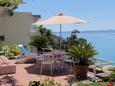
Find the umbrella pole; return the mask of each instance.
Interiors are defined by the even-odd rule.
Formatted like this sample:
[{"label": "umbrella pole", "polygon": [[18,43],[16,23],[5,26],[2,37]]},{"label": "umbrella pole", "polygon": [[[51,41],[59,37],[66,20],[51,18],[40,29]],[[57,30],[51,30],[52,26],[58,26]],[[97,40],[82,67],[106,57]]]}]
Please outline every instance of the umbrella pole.
[{"label": "umbrella pole", "polygon": [[61,37],[61,31],[62,25],[60,23],[60,51],[61,49],[61,40],[62,42]]}]

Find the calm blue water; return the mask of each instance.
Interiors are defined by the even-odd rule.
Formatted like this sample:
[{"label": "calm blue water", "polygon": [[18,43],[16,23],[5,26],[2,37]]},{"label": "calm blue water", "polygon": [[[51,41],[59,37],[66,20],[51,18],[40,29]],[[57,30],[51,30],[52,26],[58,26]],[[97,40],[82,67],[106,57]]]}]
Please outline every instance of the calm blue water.
[{"label": "calm blue water", "polygon": [[[80,32],[78,35],[78,37],[82,37],[86,38],[88,42],[91,42],[99,54],[95,57],[101,58],[101,59],[109,61],[113,63],[114,66],[115,64],[115,31],[83,31],[85,32]],[[65,38],[71,35],[69,34],[72,32],[62,32],[62,37]],[[59,32],[55,32],[53,33],[59,36]]]}]

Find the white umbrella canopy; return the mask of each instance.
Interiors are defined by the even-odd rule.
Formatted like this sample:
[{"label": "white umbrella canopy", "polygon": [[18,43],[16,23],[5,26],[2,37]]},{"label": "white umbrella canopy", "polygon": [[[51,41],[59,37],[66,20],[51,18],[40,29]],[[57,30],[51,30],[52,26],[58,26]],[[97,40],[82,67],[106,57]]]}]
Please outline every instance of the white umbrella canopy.
[{"label": "white umbrella canopy", "polygon": [[[77,24],[86,23],[87,21],[77,18],[74,17],[61,14],[59,14],[57,15],[52,17],[44,20],[39,21],[41,20],[36,21],[38,22],[33,23],[33,25],[38,25],[36,26],[42,25],[55,24],[59,24],[60,26],[60,39],[61,37],[61,25],[64,24]],[[61,48],[61,38],[60,40],[60,50]]]},{"label": "white umbrella canopy", "polygon": [[54,24],[75,24],[86,23],[87,21],[77,18],[74,17],[61,14],[54,16],[45,20],[39,21],[41,20],[39,20],[32,25],[41,25]]}]

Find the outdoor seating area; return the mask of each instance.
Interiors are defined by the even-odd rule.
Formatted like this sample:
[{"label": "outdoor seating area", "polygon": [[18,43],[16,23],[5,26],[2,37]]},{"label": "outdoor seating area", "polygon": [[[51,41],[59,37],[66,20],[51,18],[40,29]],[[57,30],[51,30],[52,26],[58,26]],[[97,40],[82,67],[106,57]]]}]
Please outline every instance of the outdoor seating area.
[{"label": "outdoor seating area", "polygon": [[[113,83],[115,78],[113,77],[114,73],[114,71],[110,71],[106,69],[102,69],[107,65],[111,65],[112,64],[111,62],[95,58],[93,57],[97,55],[97,51],[94,48],[91,43],[88,43],[86,39],[82,39],[78,38],[76,34],[75,36],[76,30],[72,31],[71,33],[72,35],[62,42],[61,39],[57,36],[53,34],[50,30],[46,29],[45,30],[43,26],[39,26],[38,32],[42,35],[36,35],[32,36],[31,40],[29,43],[25,44],[19,44],[5,45],[5,44],[1,46],[1,50],[2,52],[0,58],[0,82],[1,86],[7,85],[21,86],[19,85],[25,86],[30,84],[31,83],[36,83],[40,82],[41,84],[46,83],[53,80],[54,83],[59,83],[63,86],[67,86],[71,84],[79,84],[79,80],[83,84],[87,82],[89,84],[91,83],[98,84],[94,82],[101,82],[101,84],[104,80],[104,84],[107,84],[110,79]],[[73,77],[72,80],[68,77]],[[43,30],[44,32],[41,31]],[[51,40],[46,40],[49,39]]]},{"label": "outdoor seating area", "polygon": [[[0,55],[0,64],[7,65],[5,66],[0,65],[0,69],[3,71],[0,71],[0,80],[1,86],[5,84],[17,86],[19,85],[25,86],[31,82],[32,81],[41,81],[47,79],[52,79],[58,82],[58,83],[62,83],[62,86],[68,85],[68,77],[75,75],[73,69],[74,65],[73,61],[68,58],[70,56],[63,50],[51,50],[53,51],[43,53],[38,55],[34,53],[31,53],[30,55],[30,51],[27,52],[29,52],[27,56],[20,56],[22,57],[14,60],[10,60],[6,57],[2,55],[1,57]],[[98,72],[95,76],[96,71],[95,73],[94,68],[93,71],[89,71],[87,75],[89,79],[89,83],[93,81],[94,79],[97,80],[98,80],[97,77],[98,75],[100,77]],[[29,59],[31,62],[31,58],[37,61],[34,61],[34,63],[30,63],[29,64]],[[23,48],[25,51],[26,53],[26,49],[24,46]],[[22,61],[22,63],[17,63],[18,61]],[[24,64],[24,61],[23,60],[27,60]],[[105,70],[103,69],[102,71],[104,72]],[[10,64],[14,64],[15,65],[10,65]],[[28,61],[28,63],[26,63],[27,61]],[[100,75],[102,75],[101,72]],[[84,81],[88,79],[83,80]],[[9,81],[9,82],[6,81],[10,80]],[[23,50],[22,51],[23,53]]]},{"label": "outdoor seating area", "polygon": [[0,0],[0,86],[115,86],[115,27],[115,21],[114,17],[115,13],[114,11],[115,5],[114,6],[115,1],[101,0],[90,1],[86,0],[54,0],[50,1],[46,0]]},{"label": "outdoor seating area", "polygon": [[[87,82],[88,84],[92,83],[97,84],[94,82],[105,82],[106,85],[109,80],[112,80],[113,83],[115,78],[110,74],[114,74],[113,70],[112,72],[108,70],[103,68],[104,67],[107,65],[111,65],[112,63],[108,61],[102,60],[95,58],[92,57],[98,54],[97,53],[93,46],[84,39],[80,40],[76,36],[75,34],[71,35],[69,39],[70,40],[65,41],[65,44],[60,42],[61,39],[55,42],[54,40],[58,40],[56,39],[59,37],[55,36],[57,38],[53,38],[52,34],[50,31],[50,36],[47,36],[46,33],[49,30],[44,29],[41,25],[41,30],[45,30],[45,33],[39,33],[43,35],[39,36],[39,35],[32,36],[30,43],[26,44],[19,44],[7,45],[3,45],[1,49],[2,52],[0,58],[0,70],[1,68],[0,75],[0,82],[1,86],[4,85],[2,86],[9,84],[7,85],[21,86],[19,85],[25,86],[30,84],[31,83],[36,83],[40,82],[41,84],[46,83],[53,80],[54,83],[59,83],[63,86],[67,86],[71,84],[78,84],[80,83],[76,81],[84,82],[82,84],[86,83]],[[46,38],[53,39],[52,41],[48,40],[47,42]],[[75,37],[75,39],[72,38]],[[50,48],[48,47],[49,45],[50,47]],[[45,41],[40,41],[43,40]],[[74,78],[69,78],[72,77]]]},{"label": "outdoor seating area", "polygon": [[[49,69],[50,69],[49,65],[44,65],[44,67],[42,69],[44,69],[46,70],[42,73],[41,74],[42,70],[41,71],[41,67],[37,66],[36,70],[35,68],[36,64],[23,64],[25,63],[21,64],[15,64],[16,61],[17,60],[11,60],[12,64],[14,64],[16,65],[16,72],[11,72],[11,67],[7,66],[8,69],[9,67],[9,71],[12,73],[8,73],[8,76],[7,75],[7,73],[3,72],[6,74],[0,75],[0,80],[1,86],[2,86],[3,83],[3,86],[8,84],[10,85],[15,84],[15,86],[20,85],[27,86],[25,85],[29,84],[29,82],[34,80],[35,81],[43,80],[48,78],[52,79],[52,78],[60,83],[65,82],[63,83],[64,85],[67,84],[67,81],[64,79],[68,78],[65,76],[70,75],[71,75],[70,71],[69,73],[68,70],[61,70],[57,71],[53,69],[52,76],[51,74]],[[6,82],[5,81],[4,77],[8,77],[11,79],[11,82]],[[45,64],[45,61],[41,63],[41,65]],[[8,78],[6,78],[6,81],[7,81]],[[51,63],[50,61],[48,64]],[[4,70],[8,71],[7,69]],[[69,69],[69,66],[68,67]]]}]

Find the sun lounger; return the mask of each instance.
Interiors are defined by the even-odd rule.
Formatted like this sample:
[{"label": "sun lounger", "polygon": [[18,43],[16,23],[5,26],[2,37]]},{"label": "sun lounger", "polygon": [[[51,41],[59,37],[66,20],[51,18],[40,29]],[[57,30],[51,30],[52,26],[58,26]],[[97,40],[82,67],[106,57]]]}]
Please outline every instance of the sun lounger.
[{"label": "sun lounger", "polygon": [[103,67],[106,65],[111,65],[112,63],[111,62],[100,59],[93,59],[95,60],[95,64],[94,65],[90,65],[89,68],[92,69],[96,68],[97,69],[101,71],[103,71]]},{"label": "sun lounger", "polygon": [[16,73],[16,65],[11,63],[9,59],[6,59],[8,58],[4,56],[0,56],[0,75],[3,74],[11,74]]},{"label": "sun lounger", "polygon": [[[33,62],[35,62],[36,58],[38,58],[38,56],[37,52],[35,53],[36,52],[31,52],[27,49],[21,44],[18,45],[18,46],[21,50],[23,54],[24,55],[20,57],[22,58],[20,58],[22,62],[27,62],[27,64],[30,60]],[[32,61],[32,60],[33,60],[34,61]]]},{"label": "sun lounger", "polygon": [[[98,74],[99,75],[100,74],[100,75],[102,74],[102,75],[106,75],[107,73],[103,71],[103,66],[105,66],[105,65],[111,65],[112,63],[108,61],[106,61],[101,59],[92,59],[93,61],[95,61],[95,64],[94,65],[90,65],[90,67],[89,67],[90,70],[92,69],[94,73],[94,80],[96,80],[96,76]],[[98,69],[100,68],[101,69],[101,71],[97,71],[97,67]],[[102,73],[103,73],[103,74]]]}]

